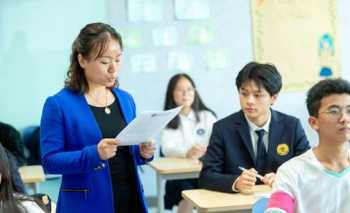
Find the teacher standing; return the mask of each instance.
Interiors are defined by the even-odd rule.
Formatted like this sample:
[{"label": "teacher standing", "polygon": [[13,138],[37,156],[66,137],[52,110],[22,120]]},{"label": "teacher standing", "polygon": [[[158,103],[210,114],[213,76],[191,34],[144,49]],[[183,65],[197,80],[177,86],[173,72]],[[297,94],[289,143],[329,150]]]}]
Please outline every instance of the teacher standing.
[{"label": "teacher standing", "polygon": [[120,34],[108,24],[100,23],[93,23],[85,26],[80,32],[73,44],[69,68],[64,88],[56,94],[48,98],[45,103],[41,120],[41,141],[42,161],[45,171],[49,173],[62,174],[62,179],[57,206],[57,212],[69,213],[92,212],[111,213],[134,212],[148,212],[143,193],[143,188],[137,170],[137,165],[141,165],[153,158],[155,146],[153,142],[147,142],[140,145],[126,146],[119,146],[120,141],[114,138],[135,116],[135,104],[131,95],[118,87],[118,78],[120,71],[123,46]]}]

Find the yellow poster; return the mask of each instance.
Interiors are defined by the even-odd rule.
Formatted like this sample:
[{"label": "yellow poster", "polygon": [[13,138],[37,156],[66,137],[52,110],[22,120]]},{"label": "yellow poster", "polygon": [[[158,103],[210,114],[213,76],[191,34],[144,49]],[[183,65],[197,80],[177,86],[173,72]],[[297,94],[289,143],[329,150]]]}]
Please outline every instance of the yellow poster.
[{"label": "yellow poster", "polygon": [[312,85],[321,79],[329,77],[340,77],[339,54],[339,42],[337,34],[336,0],[252,0],[252,15],[253,31],[254,53],[256,61],[264,63],[272,63],[278,68],[282,75],[284,87],[284,90],[291,91],[299,91],[308,89]]}]

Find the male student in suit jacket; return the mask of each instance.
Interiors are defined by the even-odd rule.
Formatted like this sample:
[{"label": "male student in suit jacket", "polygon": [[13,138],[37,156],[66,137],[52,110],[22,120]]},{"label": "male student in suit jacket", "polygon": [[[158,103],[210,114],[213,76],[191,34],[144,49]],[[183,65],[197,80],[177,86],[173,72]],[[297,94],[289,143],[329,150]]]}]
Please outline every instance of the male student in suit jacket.
[{"label": "male student in suit jacket", "polygon": [[[279,92],[282,86],[282,78],[278,71],[273,65],[250,62],[239,73],[236,79],[236,84],[239,94],[241,110],[228,116],[218,121],[214,124],[208,148],[206,154],[202,157],[203,165],[199,180],[200,186],[207,189],[228,192],[241,192],[252,189],[255,184],[267,184],[271,185],[274,179],[277,168],[282,164],[293,157],[299,155],[309,149],[309,143],[299,120],[294,117],[271,109],[271,105],[276,101]],[[243,172],[239,167],[246,168]],[[260,174],[262,178],[256,179]]]}]

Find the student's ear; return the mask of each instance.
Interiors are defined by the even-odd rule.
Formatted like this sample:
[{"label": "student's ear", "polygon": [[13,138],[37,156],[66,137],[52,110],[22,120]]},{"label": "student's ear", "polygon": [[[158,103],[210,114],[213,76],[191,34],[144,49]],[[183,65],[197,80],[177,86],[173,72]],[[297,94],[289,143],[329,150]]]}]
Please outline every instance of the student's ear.
[{"label": "student's ear", "polygon": [[309,124],[314,130],[318,131],[319,127],[317,118],[313,116],[310,116],[308,119]]},{"label": "student's ear", "polygon": [[272,96],[271,97],[271,105],[272,105],[276,102],[278,95],[278,93]]},{"label": "student's ear", "polygon": [[87,60],[79,53],[77,58],[78,58],[79,65],[83,68],[85,68],[86,64],[87,64]]}]

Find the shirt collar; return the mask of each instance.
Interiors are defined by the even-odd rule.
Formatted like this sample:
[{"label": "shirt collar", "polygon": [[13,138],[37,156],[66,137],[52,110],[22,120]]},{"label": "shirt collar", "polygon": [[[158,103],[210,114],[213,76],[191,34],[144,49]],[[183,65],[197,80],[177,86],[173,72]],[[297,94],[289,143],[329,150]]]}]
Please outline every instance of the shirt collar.
[{"label": "shirt collar", "polygon": [[192,109],[188,114],[187,116],[180,114],[179,115],[181,119],[190,120],[195,121],[196,120],[194,111]]},{"label": "shirt collar", "polygon": [[264,125],[265,126],[259,127],[252,122],[244,115],[248,123],[248,124],[250,131],[254,131],[258,130],[263,129],[268,133],[269,132],[269,128],[271,120],[271,113],[269,110],[269,113],[267,121]]}]

